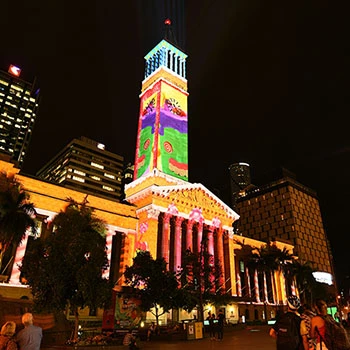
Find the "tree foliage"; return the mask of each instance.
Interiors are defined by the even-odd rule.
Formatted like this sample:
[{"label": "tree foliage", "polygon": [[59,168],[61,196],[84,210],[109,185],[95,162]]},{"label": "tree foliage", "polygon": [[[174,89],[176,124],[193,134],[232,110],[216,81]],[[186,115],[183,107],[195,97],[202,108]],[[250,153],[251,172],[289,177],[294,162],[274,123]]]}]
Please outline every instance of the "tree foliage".
[{"label": "tree foliage", "polygon": [[126,283],[134,288],[134,293],[141,299],[141,307],[143,311],[150,311],[156,318],[158,324],[159,315],[160,316],[175,307],[179,307],[180,294],[178,282],[175,273],[167,270],[167,264],[164,258],[153,259],[149,251],[138,251],[136,256],[133,259],[133,266],[127,266],[124,274]]},{"label": "tree foliage", "polygon": [[30,197],[21,184],[14,175],[9,175],[3,171],[0,175],[0,275],[2,272],[4,255],[11,245],[12,246],[17,247],[25,237],[27,230],[30,230],[33,235],[37,234],[35,218],[36,212],[33,203],[29,202]]},{"label": "tree foliage", "polygon": [[180,276],[181,283],[182,299],[182,308],[189,312],[197,307],[200,321],[203,319],[203,305],[210,303],[217,305],[222,305],[222,303],[228,303],[232,298],[231,296],[224,293],[223,285],[220,285],[222,274],[222,269],[218,261],[214,260],[214,257],[210,254],[206,248],[205,240],[203,240],[201,251],[197,253],[190,250],[186,250],[184,258],[184,262]]},{"label": "tree foliage", "polygon": [[104,222],[93,215],[93,210],[86,205],[86,201],[80,204],[69,198],[69,203],[64,211],[59,212],[53,221],[53,233],[45,239],[37,239],[34,243],[31,250],[27,252],[23,260],[21,271],[31,288],[36,308],[40,310],[53,311],[62,311],[69,307],[70,311],[74,313],[76,320],[74,337],[76,341],[79,319],[78,309],[88,307],[92,309],[106,306],[111,299],[112,287],[108,281],[102,277],[102,272],[108,268],[105,240],[106,227]]}]

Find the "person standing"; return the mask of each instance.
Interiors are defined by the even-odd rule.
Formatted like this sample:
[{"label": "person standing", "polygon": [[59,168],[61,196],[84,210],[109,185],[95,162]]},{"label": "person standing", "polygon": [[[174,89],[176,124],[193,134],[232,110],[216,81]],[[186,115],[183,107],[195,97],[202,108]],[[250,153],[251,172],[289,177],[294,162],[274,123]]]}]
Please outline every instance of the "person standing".
[{"label": "person standing", "polygon": [[16,350],[18,349],[17,344],[14,340],[13,337],[15,333],[16,329],[16,323],[12,321],[8,321],[2,326],[0,336],[0,349],[9,350]]},{"label": "person standing", "polygon": [[222,310],[220,309],[218,313],[217,320],[217,339],[218,341],[222,341],[223,339],[223,335],[224,325],[225,317]]},{"label": "person standing", "polygon": [[299,310],[298,311],[300,315],[301,319],[305,321],[305,325],[308,332],[307,337],[308,338],[309,350],[314,350],[315,348],[314,340],[311,337],[311,321],[314,316],[316,316],[316,315],[308,304],[304,304],[306,305],[301,306]]},{"label": "person standing", "polygon": [[30,313],[25,313],[22,317],[22,323],[25,328],[18,332],[15,338],[20,350],[40,350],[41,343],[43,334],[42,333],[42,328],[34,325],[33,322],[33,315]]},{"label": "person standing", "polygon": [[277,350],[309,350],[308,337],[308,332],[306,326],[305,321],[301,319],[298,310],[300,307],[300,299],[296,296],[293,295],[287,298],[288,309],[287,312],[280,316],[276,322],[270,330],[269,335],[276,339]]},{"label": "person standing", "polygon": [[209,323],[208,329],[209,327],[210,340],[214,340],[216,339],[215,336],[215,327],[214,323],[215,319],[215,314],[213,313],[214,314],[210,314],[207,319]]}]

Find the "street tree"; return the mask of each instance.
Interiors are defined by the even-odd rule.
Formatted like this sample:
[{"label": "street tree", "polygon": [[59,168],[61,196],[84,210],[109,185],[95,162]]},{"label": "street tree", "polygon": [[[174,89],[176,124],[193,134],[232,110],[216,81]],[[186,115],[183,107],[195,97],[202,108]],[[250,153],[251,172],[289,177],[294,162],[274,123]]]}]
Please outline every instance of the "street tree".
[{"label": "street tree", "polygon": [[124,274],[126,284],[133,287],[133,294],[141,300],[141,309],[146,312],[149,311],[155,316],[157,324],[159,323],[159,317],[168,312],[173,308],[179,307],[180,294],[178,281],[175,274],[167,269],[167,264],[164,258],[153,259],[150,253],[151,252],[140,250],[133,259],[133,264],[126,267]]},{"label": "street tree", "polygon": [[109,281],[101,276],[108,267],[105,238],[106,228],[104,221],[94,216],[93,209],[87,206],[86,198],[81,204],[69,198],[69,203],[65,209],[55,216],[52,223],[53,233],[44,239],[37,239],[24,257],[21,268],[22,274],[31,288],[34,299],[34,304],[38,311],[43,310],[53,312],[62,312],[68,308],[75,317],[75,326],[71,341],[75,342],[78,338],[79,309],[87,307],[91,310],[107,306],[111,299],[112,287]]},{"label": "street tree", "polygon": [[36,212],[33,203],[30,202],[30,196],[25,190],[23,186],[14,175],[1,172],[0,175],[0,274],[3,274],[13,258],[13,256],[8,256],[9,260],[8,264],[4,267],[3,265],[5,253],[11,250],[11,247],[16,248],[24,238],[27,231],[28,231],[35,236],[37,232],[35,218]]},{"label": "street tree", "polygon": [[217,305],[230,302],[232,297],[224,293],[225,288],[220,283],[222,275],[222,269],[220,265],[208,251],[205,239],[202,242],[202,246],[199,253],[193,252],[189,249],[185,252],[183,265],[181,270],[180,275],[182,298],[182,308],[189,312],[196,308],[198,309],[198,317],[201,322],[204,317],[204,305],[210,303]]}]

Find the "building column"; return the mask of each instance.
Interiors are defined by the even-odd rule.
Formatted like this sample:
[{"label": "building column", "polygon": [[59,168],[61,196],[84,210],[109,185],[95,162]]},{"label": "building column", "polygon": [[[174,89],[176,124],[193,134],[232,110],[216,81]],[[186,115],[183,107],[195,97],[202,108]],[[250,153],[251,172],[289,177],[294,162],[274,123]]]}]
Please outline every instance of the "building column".
[{"label": "building column", "polygon": [[211,225],[210,227],[209,225],[207,233],[208,237],[208,252],[213,258],[213,264],[214,262],[214,229]]},{"label": "building column", "polygon": [[247,284],[247,290],[248,290],[247,294],[250,298],[251,296],[251,292],[250,277],[249,269],[246,265],[245,267],[245,277],[247,282],[246,286]]},{"label": "building column", "polygon": [[192,239],[193,237],[192,230],[194,222],[192,220],[188,220],[187,223],[186,240],[186,249],[193,251],[193,244]]},{"label": "building column", "polygon": [[162,256],[165,260],[168,264],[169,262],[169,245],[170,225],[170,215],[165,213],[163,219],[162,239]]},{"label": "building column", "polygon": [[255,294],[256,302],[260,302],[259,288],[258,273],[257,269],[255,269],[254,272],[254,280]]},{"label": "building column", "polygon": [[28,241],[29,232],[27,229],[27,231],[24,236],[24,237],[17,247],[15,256],[9,281],[9,284],[21,285],[20,276],[21,270],[20,272],[19,267],[25,254]]},{"label": "building column", "polygon": [[266,274],[264,271],[263,275],[264,281],[264,301],[267,302],[268,302],[268,296],[267,283]]},{"label": "building column", "polygon": [[183,217],[178,216],[176,217],[175,226],[174,249],[174,272],[177,272],[181,266],[181,260],[182,240],[182,223],[184,219]]},{"label": "building column", "polygon": [[200,254],[202,247],[203,230],[203,222],[198,222],[197,239],[198,254],[199,252]]},{"label": "building column", "polygon": [[108,268],[102,272],[102,277],[108,279],[110,278],[109,273],[110,275],[111,258],[112,250],[112,243],[115,232],[108,230],[106,237],[106,245],[108,264]]},{"label": "building column", "polygon": [[236,283],[237,295],[238,297],[242,297],[241,281],[239,269],[238,271],[237,269],[236,274]]},{"label": "building column", "polygon": [[[222,273],[220,277],[219,278],[219,285],[222,286],[224,292],[226,289],[226,287],[224,281],[227,280],[228,277],[232,277],[230,276],[226,276],[225,273],[224,251],[223,242],[223,231],[221,227],[217,229],[217,254],[218,254],[217,258],[218,262],[222,269]],[[233,284],[233,279],[232,282]]]}]

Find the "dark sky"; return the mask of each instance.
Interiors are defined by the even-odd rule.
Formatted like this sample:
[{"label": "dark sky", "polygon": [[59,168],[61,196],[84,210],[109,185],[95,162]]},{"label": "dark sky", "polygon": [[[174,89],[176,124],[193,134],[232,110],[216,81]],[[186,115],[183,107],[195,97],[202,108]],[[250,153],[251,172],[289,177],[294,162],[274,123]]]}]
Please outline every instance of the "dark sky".
[{"label": "dark sky", "polygon": [[73,138],[86,136],[105,144],[108,150],[123,155],[128,162],[134,160],[141,82],[143,78],[144,55],[162,39],[164,17],[170,12],[176,10],[174,28],[179,44],[189,56],[187,62],[189,94],[189,181],[202,183],[228,204],[229,182],[228,165],[241,161],[250,163],[253,182],[270,170],[283,166],[294,172],[299,182],[315,190],[319,197],[325,228],[333,248],[337,271],[342,275],[349,274],[348,250],[349,220],[350,139],[347,120],[350,113],[350,91],[348,4],[329,0],[305,1],[182,0],[74,1],[17,1],[3,0],[0,5],[2,34],[0,44],[0,69],[6,70],[11,63],[21,66],[23,79],[32,80],[36,75],[42,98],[40,116],[34,129],[32,141],[23,171],[32,175]]}]

